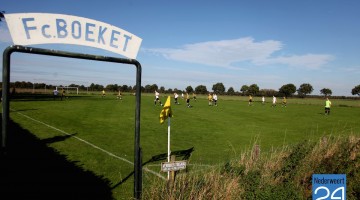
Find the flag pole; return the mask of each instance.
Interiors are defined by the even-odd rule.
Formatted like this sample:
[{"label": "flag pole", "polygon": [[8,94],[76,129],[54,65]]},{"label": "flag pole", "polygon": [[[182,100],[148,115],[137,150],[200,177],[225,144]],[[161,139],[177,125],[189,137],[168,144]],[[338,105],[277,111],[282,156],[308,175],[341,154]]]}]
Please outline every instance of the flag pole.
[{"label": "flag pole", "polygon": [[[170,162],[170,153],[171,155],[170,146],[170,121],[171,117],[168,117],[168,162]],[[167,177],[169,181],[170,179],[170,171],[168,171],[168,177]]]}]

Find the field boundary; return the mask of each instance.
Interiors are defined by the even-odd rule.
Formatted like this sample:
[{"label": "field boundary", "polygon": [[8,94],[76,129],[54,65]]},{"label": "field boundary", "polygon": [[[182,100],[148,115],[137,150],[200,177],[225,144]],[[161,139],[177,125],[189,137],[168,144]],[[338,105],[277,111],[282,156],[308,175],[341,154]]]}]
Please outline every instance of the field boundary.
[{"label": "field boundary", "polygon": [[[72,137],[90,146],[95,149],[102,151],[102,152],[107,154],[112,157],[116,158],[125,162],[131,165],[134,165],[134,163],[128,160],[127,159],[116,155],[89,142],[81,138],[68,133],[62,130],[50,125],[38,120],[31,117],[15,110],[15,109],[10,108],[10,110],[15,112],[20,115],[26,118],[52,129],[64,134]],[[166,180],[166,178],[160,174],[154,171],[147,168],[148,167],[143,167],[143,170],[150,173],[155,175],[164,180]]]}]

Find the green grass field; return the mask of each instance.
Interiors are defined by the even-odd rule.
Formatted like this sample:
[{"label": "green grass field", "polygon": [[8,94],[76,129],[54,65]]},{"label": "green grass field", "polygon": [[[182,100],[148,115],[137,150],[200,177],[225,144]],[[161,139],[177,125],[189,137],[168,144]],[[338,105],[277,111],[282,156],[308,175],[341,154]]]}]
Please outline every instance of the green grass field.
[{"label": "green grass field", "polygon": [[[271,107],[271,97],[267,98],[267,104],[261,105],[259,97],[255,97],[253,106],[248,106],[247,97],[225,97],[219,96],[218,106],[209,106],[205,96],[197,95],[197,101],[191,100],[192,108],[187,108],[184,100],[180,99],[180,105],[171,104],[174,116],[171,120],[171,151],[184,150],[193,147],[195,150],[190,158],[189,167],[195,166],[199,169],[224,163],[237,157],[244,151],[252,147],[255,143],[260,145],[261,152],[265,153],[274,148],[281,148],[285,145],[292,145],[304,140],[316,140],[325,135],[347,135],[360,133],[360,102],[355,100],[332,100],[331,115],[324,115],[324,99],[288,99],[287,107],[282,107],[280,103],[275,107]],[[79,166],[109,180],[111,184],[114,199],[128,199],[132,197],[133,191],[133,177],[122,182],[133,170],[135,114],[135,97],[127,94],[121,100],[117,100],[115,95],[107,95],[104,99],[97,95],[71,96],[64,101],[49,99],[15,99],[10,102],[11,111],[10,115],[11,119],[42,140],[60,136],[69,135],[74,136],[61,141],[47,144],[72,161],[77,161]],[[143,153],[143,163],[153,156],[167,152],[167,123],[161,125],[158,120],[162,106],[154,106],[153,96],[149,94],[143,94],[141,104],[141,145]],[[147,181],[155,177],[157,172],[166,178],[166,173],[160,172],[160,163],[150,163],[146,168],[153,172],[144,171],[142,187],[146,187]],[[164,104],[166,97],[160,98]]]}]

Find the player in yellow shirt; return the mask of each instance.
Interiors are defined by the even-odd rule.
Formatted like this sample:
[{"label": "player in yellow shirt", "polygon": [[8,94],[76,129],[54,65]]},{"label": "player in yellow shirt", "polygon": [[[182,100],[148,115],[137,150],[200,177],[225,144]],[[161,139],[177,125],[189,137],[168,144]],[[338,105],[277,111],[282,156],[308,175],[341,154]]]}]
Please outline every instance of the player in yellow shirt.
[{"label": "player in yellow shirt", "polygon": [[209,106],[212,106],[213,102],[213,98],[210,92],[208,95],[208,98]]},{"label": "player in yellow shirt", "polygon": [[65,91],[62,87],[61,95],[61,99],[62,101],[64,97],[65,99]]},{"label": "player in yellow shirt", "polygon": [[285,96],[284,95],[282,103],[282,107],[286,107],[287,105],[287,100]]},{"label": "player in yellow shirt", "polygon": [[329,115],[330,113],[331,101],[327,98],[326,97],[325,108],[325,115]]},{"label": "player in yellow shirt", "polygon": [[106,95],[105,90],[102,90],[102,97],[106,97],[104,96]]}]

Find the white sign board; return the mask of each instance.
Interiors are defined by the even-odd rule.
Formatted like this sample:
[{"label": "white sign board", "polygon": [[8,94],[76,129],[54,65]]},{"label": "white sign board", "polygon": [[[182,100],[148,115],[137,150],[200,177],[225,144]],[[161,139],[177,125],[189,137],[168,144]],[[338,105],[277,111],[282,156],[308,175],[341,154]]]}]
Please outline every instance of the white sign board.
[{"label": "white sign board", "polygon": [[89,46],[106,50],[119,54],[129,58],[135,59],[139,51],[142,39],[133,34],[122,29],[103,22],[97,21],[91,19],[75,16],[58,14],[44,13],[19,13],[15,14],[4,14],[14,45],[21,45],[46,44],[69,44]]},{"label": "white sign board", "polygon": [[165,172],[172,171],[177,171],[182,169],[186,169],[186,161],[176,161],[174,162],[168,162],[162,163],[161,167],[161,171]]}]

